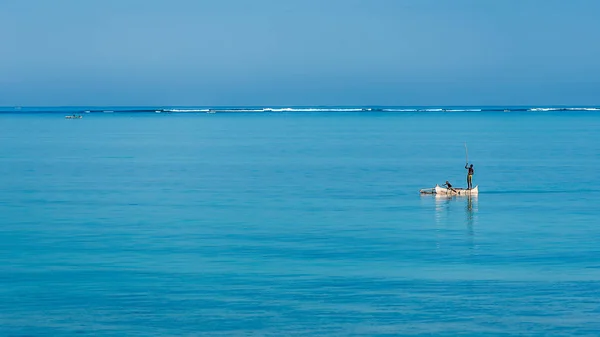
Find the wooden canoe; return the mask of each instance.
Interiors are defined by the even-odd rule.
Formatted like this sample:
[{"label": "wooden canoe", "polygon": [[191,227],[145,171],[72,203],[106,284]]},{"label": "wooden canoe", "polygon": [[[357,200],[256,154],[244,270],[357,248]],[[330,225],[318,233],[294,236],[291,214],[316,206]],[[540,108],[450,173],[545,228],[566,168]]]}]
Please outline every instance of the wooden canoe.
[{"label": "wooden canoe", "polygon": [[437,185],[433,188],[427,189],[421,189],[420,192],[422,194],[430,194],[453,195],[478,195],[478,185],[473,188],[469,190],[470,189],[460,188],[453,188],[453,190],[448,189],[440,186],[436,184]]}]

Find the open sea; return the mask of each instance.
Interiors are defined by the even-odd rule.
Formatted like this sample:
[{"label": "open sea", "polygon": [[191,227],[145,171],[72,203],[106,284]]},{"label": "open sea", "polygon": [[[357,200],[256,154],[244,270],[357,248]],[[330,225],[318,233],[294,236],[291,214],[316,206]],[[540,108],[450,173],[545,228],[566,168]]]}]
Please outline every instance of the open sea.
[{"label": "open sea", "polygon": [[[554,336],[600,336],[600,110],[596,108],[394,108],[218,108],[4,108],[0,109],[0,336]],[[466,187],[465,144],[475,171],[473,182],[480,189],[477,197],[439,197],[418,193],[448,180],[455,186]],[[64,119],[71,114],[83,114],[83,119]]]}]

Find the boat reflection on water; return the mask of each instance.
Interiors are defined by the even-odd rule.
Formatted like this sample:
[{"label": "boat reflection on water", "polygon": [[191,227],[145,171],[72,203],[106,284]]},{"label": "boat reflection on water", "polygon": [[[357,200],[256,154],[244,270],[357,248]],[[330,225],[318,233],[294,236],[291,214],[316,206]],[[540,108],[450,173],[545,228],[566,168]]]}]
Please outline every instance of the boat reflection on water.
[{"label": "boat reflection on water", "polygon": [[435,200],[436,220],[441,220],[445,217],[445,213],[450,212],[451,208],[454,208],[456,204],[464,204],[464,209],[465,223],[468,227],[472,227],[476,221],[476,214],[478,210],[478,195],[455,196],[439,195],[432,196]]},{"label": "boat reflection on water", "polygon": [[440,234],[449,229],[456,228],[457,223],[464,223],[466,230],[466,239],[470,249],[474,252],[477,248],[475,242],[475,231],[478,219],[477,215],[478,211],[478,195],[455,196],[443,195],[426,195],[422,197],[423,201],[432,200],[435,202],[435,215],[436,231]]},{"label": "boat reflection on water", "polygon": [[465,214],[466,224],[471,233],[473,232],[473,227],[476,220],[476,213],[478,210],[478,196],[476,195],[474,196],[468,196],[466,199]]}]

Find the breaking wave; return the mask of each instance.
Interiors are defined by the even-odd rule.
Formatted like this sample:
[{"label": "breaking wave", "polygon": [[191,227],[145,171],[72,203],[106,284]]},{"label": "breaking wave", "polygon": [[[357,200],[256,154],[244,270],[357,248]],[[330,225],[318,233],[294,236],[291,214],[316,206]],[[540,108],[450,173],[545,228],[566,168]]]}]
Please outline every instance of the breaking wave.
[{"label": "breaking wave", "polygon": [[529,109],[529,111],[538,112],[559,111],[600,111],[600,108],[592,107],[540,107],[538,108],[533,108]]},{"label": "breaking wave", "polygon": [[167,112],[209,112],[209,109],[164,109],[160,111]]},{"label": "breaking wave", "polygon": [[600,107],[554,107],[551,106],[547,107],[171,107],[167,108],[161,107],[131,108],[106,107],[104,108],[64,108],[48,107],[44,108],[34,107],[0,107],[0,113],[84,113],[88,114],[93,113],[102,113],[106,114],[117,113],[165,113],[169,114],[192,113],[312,113],[414,113],[427,112],[427,113],[466,112],[571,112],[575,111],[600,112]]}]

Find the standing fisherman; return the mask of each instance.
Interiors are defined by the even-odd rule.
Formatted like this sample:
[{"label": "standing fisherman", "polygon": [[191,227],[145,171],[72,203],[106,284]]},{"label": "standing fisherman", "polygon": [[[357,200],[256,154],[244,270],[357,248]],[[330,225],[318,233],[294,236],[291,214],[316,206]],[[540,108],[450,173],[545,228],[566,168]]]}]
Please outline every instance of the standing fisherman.
[{"label": "standing fisherman", "polygon": [[472,188],[472,177],[474,172],[473,165],[474,164],[469,165],[468,162],[465,167],[465,169],[468,169],[467,181],[468,189],[471,190]]},{"label": "standing fisherman", "polygon": [[467,189],[470,190],[472,189],[472,176],[474,172],[473,166],[472,163],[469,167],[468,160],[468,151],[466,141],[465,144],[466,162],[465,169],[468,169],[467,182]]}]

